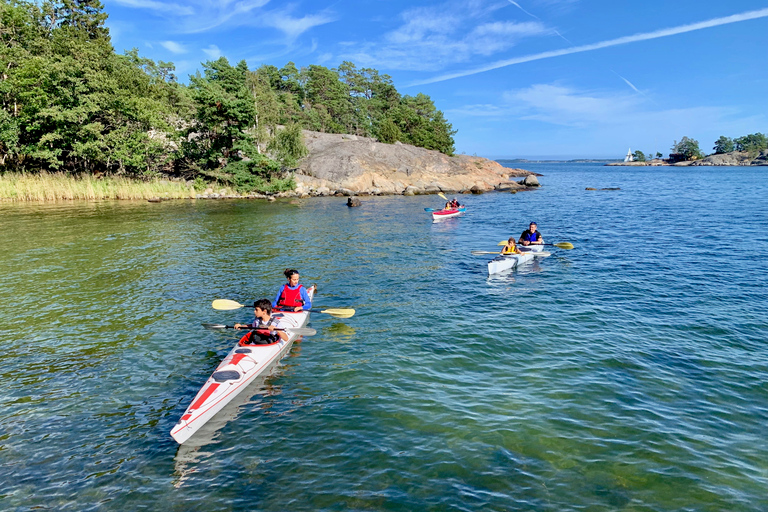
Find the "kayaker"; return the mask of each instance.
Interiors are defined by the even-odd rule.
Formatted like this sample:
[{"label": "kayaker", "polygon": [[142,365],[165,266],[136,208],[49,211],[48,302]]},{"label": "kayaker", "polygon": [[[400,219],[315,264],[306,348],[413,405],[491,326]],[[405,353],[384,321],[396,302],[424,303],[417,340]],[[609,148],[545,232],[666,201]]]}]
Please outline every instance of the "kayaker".
[{"label": "kayaker", "polygon": [[501,249],[501,254],[505,255],[510,254],[521,254],[521,251],[518,249],[514,239],[514,237],[510,237],[506,245]]},{"label": "kayaker", "polygon": [[460,205],[458,199],[454,197],[452,201],[450,201],[450,204],[451,208],[455,208],[456,209],[460,207]]},{"label": "kayaker", "polygon": [[525,230],[521,235],[518,242],[525,246],[532,245],[542,245],[544,242],[541,233],[537,231],[537,225],[534,221],[529,224],[529,229]]},{"label": "kayaker", "polygon": [[453,209],[451,200],[450,202],[449,200],[445,205],[444,210],[449,210]]},{"label": "kayaker", "polygon": [[252,324],[245,324],[235,323],[234,329],[252,329],[245,344],[269,344],[274,343],[280,340],[288,340],[289,336],[285,331],[275,329],[280,328],[279,319],[271,317],[272,305],[268,299],[260,299],[254,302],[254,309],[255,319]]},{"label": "kayaker", "polygon": [[276,297],[272,304],[273,309],[283,311],[299,311],[311,309],[311,299],[308,294],[306,288],[299,284],[300,275],[298,271],[294,269],[287,269],[283,272],[288,281],[286,284],[282,285],[278,292]]}]

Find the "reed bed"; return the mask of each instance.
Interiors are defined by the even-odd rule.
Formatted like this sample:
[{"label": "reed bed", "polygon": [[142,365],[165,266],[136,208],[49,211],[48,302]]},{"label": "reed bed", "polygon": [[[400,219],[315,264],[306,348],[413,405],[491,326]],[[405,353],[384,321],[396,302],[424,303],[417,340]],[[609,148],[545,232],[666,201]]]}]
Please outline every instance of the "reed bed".
[{"label": "reed bed", "polygon": [[169,199],[194,198],[196,194],[194,187],[187,184],[159,179],[147,182],[118,177],[103,177],[99,178],[92,176],[73,177],[62,173],[52,173],[43,172],[35,174],[19,173],[0,173],[0,201],[22,202],[27,201],[52,202],[72,200],[97,200],[120,199],[136,200],[158,198]]}]

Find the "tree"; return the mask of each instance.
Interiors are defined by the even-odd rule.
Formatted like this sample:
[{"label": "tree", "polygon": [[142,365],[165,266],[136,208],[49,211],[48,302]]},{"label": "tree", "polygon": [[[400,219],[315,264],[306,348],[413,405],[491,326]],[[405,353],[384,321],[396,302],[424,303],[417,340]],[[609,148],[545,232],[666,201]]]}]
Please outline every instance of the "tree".
[{"label": "tree", "polygon": [[765,149],[768,149],[768,140],[765,134],[757,133],[740,137],[734,140],[734,144],[737,151],[745,151],[751,153],[757,153]]},{"label": "tree", "polygon": [[727,153],[731,152],[735,150],[735,145],[733,139],[724,136],[720,136],[716,142],[714,148],[715,154],[720,154]]},{"label": "tree", "polygon": [[222,57],[215,61],[203,63],[204,75],[198,73],[190,78],[190,86],[197,109],[197,124],[191,131],[198,134],[197,155],[204,156],[208,167],[218,167],[220,158],[228,158],[232,156],[235,145],[245,141],[250,142],[253,138],[245,131],[255,123],[256,112],[253,97],[246,84],[246,78],[248,71],[245,61],[241,61],[237,66],[232,67],[226,58]]},{"label": "tree", "polygon": [[703,156],[700,150],[698,141],[691,139],[684,135],[679,142],[675,141],[671,149],[673,153],[682,154],[686,160],[690,160],[702,157]]},{"label": "tree", "polygon": [[660,159],[661,157],[662,159],[663,155],[662,153],[657,151],[655,157]]},{"label": "tree", "polygon": [[304,157],[309,153],[304,143],[302,128],[299,124],[294,123],[278,131],[268,146],[268,150],[272,152],[281,165],[286,168],[294,168],[300,159]]},{"label": "tree", "polygon": [[638,150],[636,150],[633,154],[633,159],[634,161],[645,162],[646,160],[646,156],[642,151]]}]

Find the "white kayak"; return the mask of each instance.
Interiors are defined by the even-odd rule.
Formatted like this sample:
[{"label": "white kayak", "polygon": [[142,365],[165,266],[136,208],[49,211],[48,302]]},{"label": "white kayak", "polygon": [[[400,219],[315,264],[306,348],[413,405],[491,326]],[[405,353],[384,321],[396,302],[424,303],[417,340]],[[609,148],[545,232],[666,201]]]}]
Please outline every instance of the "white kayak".
[{"label": "white kayak", "polygon": [[539,244],[535,245],[531,245],[525,246],[521,244],[518,244],[517,247],[521,252],[542,252],[544,247],[543,245]]},{"label": "white kayak", "polygon": [[[186,441],[259,376],[267,374],[288,352],[299,334],[288,332],[290,338],[266,345],[255,345],[245,344],[248,334],[242,337],[220,364],[199,391],[170,433],[180,445]],[[309,310],[298,312],[276,312],[272,314],[280,319],[280,324],[282,328],[304,327],[309,319]],[[307,291],[312,298],[316,287],[312,286]]]},{"label": "white kayak", "polygon": [[526,253],[519,254],[499,255],[488,263],[488,271],[489,275],[495,274],[510,269],[515,268],[534,259],[534,253],[530,252],[524,252]]},{"label": "white kayak", "polygon": [[445,209],[437,211],[432,212],[433,221],[437,221],[462,215],[466,210],[466,206],[462,206],[458,208]]}]

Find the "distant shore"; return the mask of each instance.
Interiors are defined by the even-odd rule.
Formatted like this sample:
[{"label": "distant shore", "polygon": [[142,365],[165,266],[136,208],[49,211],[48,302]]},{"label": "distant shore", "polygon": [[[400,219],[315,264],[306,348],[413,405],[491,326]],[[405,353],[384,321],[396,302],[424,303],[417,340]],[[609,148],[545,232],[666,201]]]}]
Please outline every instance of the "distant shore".
[{"label": "distant shore", "polygon": [[674,166],[678,167],[693,166],[764,166],[768,165],[768,150],[764,150],[757,154],[745,152],[734,152],[710,155],[701,159],[678,161],[674,161],[659,159],[653,159],[648,161],[616,162],[605,163],[606,166]]}]

